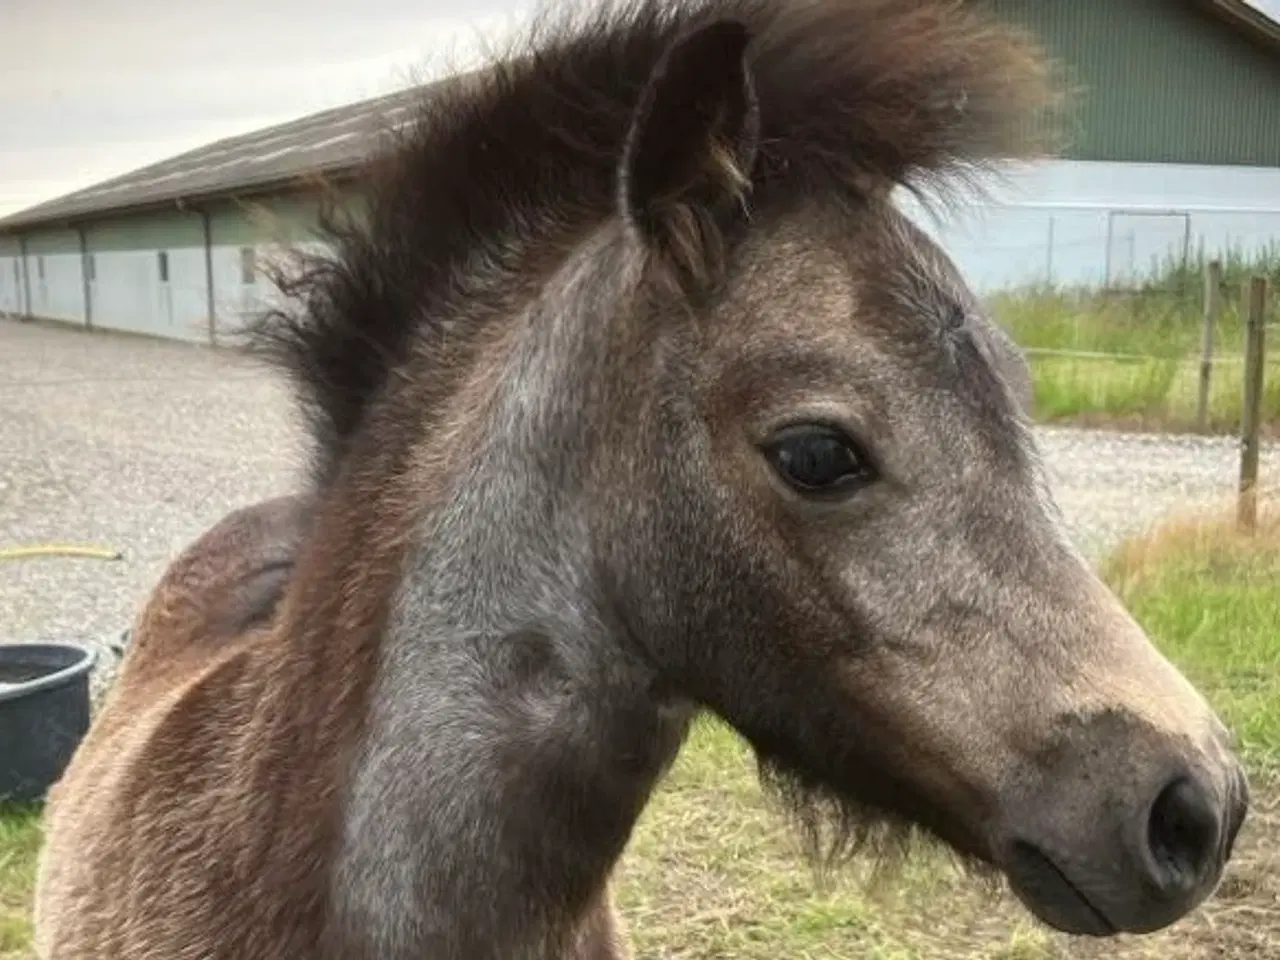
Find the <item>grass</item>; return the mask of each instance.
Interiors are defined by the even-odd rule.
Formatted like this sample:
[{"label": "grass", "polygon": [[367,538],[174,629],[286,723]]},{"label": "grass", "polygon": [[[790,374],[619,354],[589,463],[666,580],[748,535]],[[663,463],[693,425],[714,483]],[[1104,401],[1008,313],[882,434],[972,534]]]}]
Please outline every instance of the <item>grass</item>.
[{"label": "grass", "polygon": [[1249,535],[1237,532],[1230,512],[1168,522],[1148,536],[1131,541],[1109,557],[1102,571],[1141,623],[1161,641],[1162,649],[1201,689],[1239,735],[1243,751],[1255,772],[1271,776],[1280,771],[1280,508],[1264,504],[1256,533]]},{"label": "grass", "polygon": [[[758,789],[750,755],[736,734],[715,720],[701,720],[672,773],[641,819],[619,873],[619,903],[629,924],[637,957],[652,960],[819,958],[826,960],[921,960],[938,957],[981,957],[985,960],[1039,960],[1046,957],[1045,938],[1026,917],[993,927],[986,922],[993,904],[987,894],[967,884],[950,862],[930,856],[910,862],[890,889],[876,890],[862,873],[827,878],[820,885],[802,860],[793,834]],[[931,929],[908,929],[904,917],[916,918],[934,913]],[[969,910],[936,909],[955,895],[968,901]],[[964,952],[953,952],[956,938],[965,943]]]},{"label": "grass", "polygon": [[[989,304],[996,319],[1029,354],[1035,382],[1037,418],[1045,422],[1066,422],[1186,431],[1195,428],[1202,332],[1203,260],[1195,257],[1186,263],[1159,265],[1137,290],[1126,293],[1038,288],[995,295]],[[1239,427],[1243,390],[1243,351],[1248,277],[1259,274],[1269,277],[1269,319],[1280,318],[1280,250],[1280,245],[1250,260],[1234,253],[1223,258],[1224,279],[1221,315],[1217,326],[1207,428],[1212,432],[1233,432]],[[1280,376],[1268,376],[1264,400],[1264,419],[1272,432],[1280,423]],[[1071,351],[1114,355],[1104,358],[1054,355],[1037,351]],[[1280,369],[1269,363],[1268,375]]]},{"label": "grass", "polygon": [[[639,958],[646,960],[776,960],[1058,960],[1088,958],[1199,960],[1220,956],[1275,956],[1277,942],[1262,921],[1241,922],[1241,916],[1274,916],[1280,892],[1273,855],[1280,824],[1256,826],[1242,854],[1241,876],[1198,919],[1152,939],[1073,943],[1039,928],[1020,907],[969,882],[947,861],[931,855],[911,861],[889,889],[870,888],[856,872],[820,884],[802,863],[794,836],[758,789],[749,755],[737,736],[715,720],[699,723],[690,743],[639,824],[619,872],[618,896]],[[1237,732],[1256,781],[1280,772],[1280,520],[1280,511],[1264,506],[1257,535],[1242,537],[1217,517],[1176,520],[1124,545],[1103,563],[1103,573],[1169,655],[1203,690]],[[39,832],[38,817],[28,810],[0,813],[0,960],[26,959],[29,904]]]},{"label": "grass", "polygon": [[0,808],[0,960],[15,960],[24,956],[30,937],[30,892],[34,884],[36,855],[40,839],[39,814],[34,808]]}]

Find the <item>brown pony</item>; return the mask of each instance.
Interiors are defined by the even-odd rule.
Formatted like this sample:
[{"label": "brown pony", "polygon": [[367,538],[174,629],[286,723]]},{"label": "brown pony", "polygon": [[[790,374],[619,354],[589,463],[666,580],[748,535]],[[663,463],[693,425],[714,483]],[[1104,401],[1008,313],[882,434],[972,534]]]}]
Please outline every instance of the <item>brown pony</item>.
[{"label": "brown pony", "polygon": [[1034,914],[1061,930],[1096,935],[1157,930],[1189,912],[1215,890],[1247,806],[1245,780],[1220,722],[1068,544],[1047,492],[1019,397],[1027,371],[943,254],[893,206],[895,187],[921,188],[1013,154],[1051,104],[1049,75],[1024,39],[951,0],[634,0],[535,27],[530,42],[469,83],[435,91],[372,180],[370,207],[289,290],[297,307],[267,318],[255,334],[295,378],[315,437],[316,469],[306,494],[232,515],[175,562],[142,615],[115,690],[51,801],[37,897],[37,944],[42,957],[147,960],[553,960],[623,957],[608,881],[636,820],[700,710],[727,719],[757,751],[765,777],[805,823],[835,827],[837,841],[918,831],[1001,873]]}]

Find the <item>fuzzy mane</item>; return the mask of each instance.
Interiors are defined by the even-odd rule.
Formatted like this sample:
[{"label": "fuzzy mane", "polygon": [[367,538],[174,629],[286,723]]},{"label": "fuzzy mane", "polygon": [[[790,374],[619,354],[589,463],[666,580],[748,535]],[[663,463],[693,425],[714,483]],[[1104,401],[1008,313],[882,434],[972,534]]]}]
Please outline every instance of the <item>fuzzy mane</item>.
[{"label": "fuzzy mane", "polygon": [[746,55],[759,106],[759,150],[750,174],[753,202],[765,202],[771,190],[839,189],[868,195],[899,185],[914,190],[984,168],[986,161],[1029,154],[1039,111],[1054,103],[1045,60],[1026,36],[982,17],[963,0],[609,0],[591,10],[540,16],[520,42],[483,71],[425,89],[417,115],[369,173],[369,209],[361,221],[325,221],[335,254],[307,260],[301,273],[278,281],[291,306],[266,315],[251,332],[251,343],[271,355],[295,381],[315,444],[317,484],[329,483],[386,385],[400,376],[434,377],[477,322],[500,314],[513,284],[617,211],[617,171],[634,110],[657,61],[683,32],[712,20],[729,19],[743,23],[752,39]]}]

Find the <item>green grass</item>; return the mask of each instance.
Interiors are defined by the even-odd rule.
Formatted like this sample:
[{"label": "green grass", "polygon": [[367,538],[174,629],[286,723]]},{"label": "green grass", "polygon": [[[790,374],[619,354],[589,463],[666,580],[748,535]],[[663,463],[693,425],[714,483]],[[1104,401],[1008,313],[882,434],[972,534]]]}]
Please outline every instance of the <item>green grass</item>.
[{"label": "green grass", "polygon": [[[1104,942],[1071,941],[1043,930],[1016,904],[967,880],[947,861],[931,854],[909,862],[890,888],[876,889],[856,870],[819,885],[802,860],[793,834],[759,791],[748,752],[736,735],[720,723],[703,720],[639,825],[618,873],[618,896],[639,960],[1013,960],[1156,960],[1204,960],[1219,956],[1273,956],[1266,922],[1238,918],[1273,916],[1280,887],[1273,855],[1280,824],[1260,811],[1241,846],[1240,866],[1230,888],[1194,919],[1152,938]],[[1276,795],[1268,779],[1280,771],[1280,526],[1278,513],[1264,508],[1258,534],[1245,538],[1215,520],[1177,521],[1124,546],[1103,563],[1103,572],[1164,650],[1198,684],[1240,736],[1262,800]],[[0,960],[23,960],[29,935],[28,912],[40,826],[31,811],[0,813]],[[1235,938],[1262,937],[1264,946],[1249,954]]]},{"label": "green grass", "polygon": [[[1036,414],[1041,421],[1118,425],[1183,431],[1195,427],[1202,334],[1202,259],[1193,259],[1186,264],[1159,266],[1137,291],[1125,293],[1038,288],[996,295],[989,304],[996,319],[1029,354],[1035,382]],[[1224,257],[1224,289],[1221,315],[1217,326],[1207,428],[1215,433],[1238,430],[1243,392],[1243,357],[1248,277],[1259,274],[1269,277],[1269,320],[1280,321],[1280,251],[1280,246],[1249,261],[1235,254]],[[1272,430],[1280,421],[1280,366],[1268,364],[1263,416]],[[1114,355],[1109,358],[1058,356],[1036,351],[1073,351]],[[1120,359],[1124,354],[1147,359]]]},{"label": "green grass", "polygon": [[30,892],[34,884],[36,855],[40,839],[39,817],[37,811],[29,808],[0,807],[0,960],[14,960],[25,956],[30,937]]},{"label": "green grass", "polygon": [[671,774],[643,816],[619,872],[618,900],[628,923],[638,959],[675,960],[818,958],[825,960],[924,960],[928,958],[983,958],[987,960],[1044,960],[1050,956],[1045,935],[1027,918],[968,883],[948,861],[933,856],[909,862],[890,889],[872,888],[864,872],[830,877],[820,884],[802,859],[794,834],[761,794],[748,751],[736,735],[717,721],[701,720]]},{"label": "green grass", "polygon": [[1280,513],[1272,507],[1263,511],[1255,535],[1237,533],[1230,518],[1194,518],[1166,524],[1153,535],[1135,540],[1110,557],[1103,571],[1139,620],[1161,643],[1162,649],[1198,685],[1240,737],[1241,746],[1254,770],[1269,775],[1280,773]]}]

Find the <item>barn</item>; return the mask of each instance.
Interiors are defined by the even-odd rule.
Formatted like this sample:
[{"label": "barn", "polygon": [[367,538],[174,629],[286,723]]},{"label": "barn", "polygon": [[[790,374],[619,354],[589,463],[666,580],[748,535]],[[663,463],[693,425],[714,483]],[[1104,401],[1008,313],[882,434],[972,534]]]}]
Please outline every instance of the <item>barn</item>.
[{"label": "barn", "polygon": [[[1044,283],[1093,286],[1131,283],[1160,259],[1266,249],[1280,236],[1280,27],[1246,0],[974,0],[1037,32],[1081,93],[1070,140],[1061,159],[1027,168],[1011,168],[982,203],[940,220],[905,196],[902,202],[948,249],[977,288],[985,292]],[[377,128],[405,113],[414,91],[404,91],[221,141],[0,219],[0,313],[204,342],[216,341],[272,295],[260,263],[275,250],[314,243],[320,177],[351,205],[360,204],[360,170]]]}]

